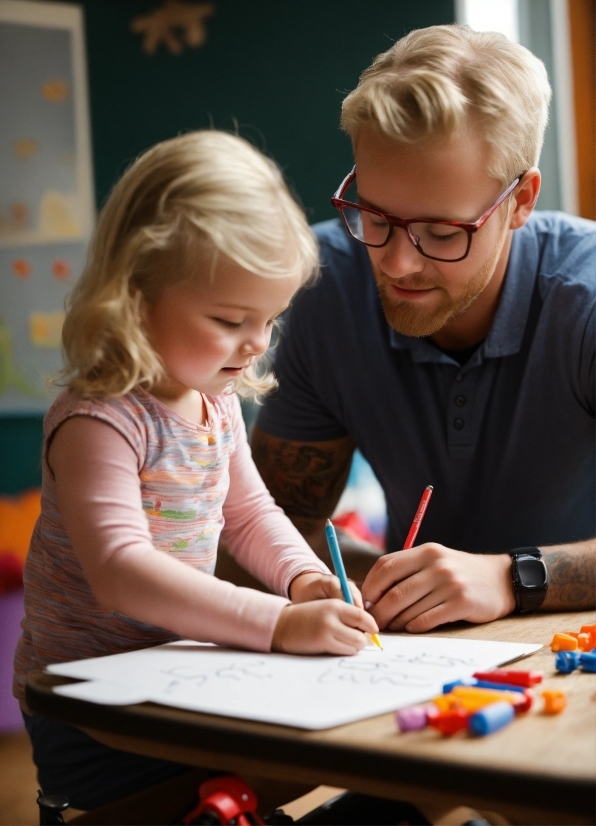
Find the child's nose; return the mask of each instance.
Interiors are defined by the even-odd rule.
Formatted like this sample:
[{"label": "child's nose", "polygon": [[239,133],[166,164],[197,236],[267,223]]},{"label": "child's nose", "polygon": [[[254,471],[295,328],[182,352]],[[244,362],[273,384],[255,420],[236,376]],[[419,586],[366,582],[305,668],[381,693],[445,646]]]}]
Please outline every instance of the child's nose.
[{"label": "child's nose", "polygon": [[270,328],[267,328],[262,330],[256,330],[252,332],[242,346],[244,352],[256,355],[260,355],[266,351],[269,345],[271,333]]}]

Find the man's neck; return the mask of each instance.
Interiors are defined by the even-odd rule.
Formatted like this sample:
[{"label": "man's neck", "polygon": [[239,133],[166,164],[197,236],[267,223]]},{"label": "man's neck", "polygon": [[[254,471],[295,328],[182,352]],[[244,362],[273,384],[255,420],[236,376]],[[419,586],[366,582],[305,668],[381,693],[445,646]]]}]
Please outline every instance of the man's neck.
[{"label": "man's neck", "polygon": [[473,346],[483,341],[490,331],[499,302],[503,286],[511,247],[512,231],[509,231],[495,267],[493,275],[486,287],[465,311],[428,338],[441,349],[452,350],[465,349]]}]

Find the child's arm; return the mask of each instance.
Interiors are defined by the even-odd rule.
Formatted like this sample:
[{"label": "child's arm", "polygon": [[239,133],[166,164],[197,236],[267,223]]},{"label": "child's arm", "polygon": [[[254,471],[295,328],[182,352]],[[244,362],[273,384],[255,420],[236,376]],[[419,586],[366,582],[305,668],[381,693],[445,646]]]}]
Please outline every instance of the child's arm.
[{"label": "child's arm", "polygon": [[[231,553],[242,566],[278,594],[290,595],[294,600],[303,589],[297,586],[310,580],[320,580],[320,575],[328,576],[334,587],[326,589],[319,585],[311,587],[313,594],[305,593],[304,598],[298,597],[297,601],[334,596],[341,597],[339,582],[314,552],[283,512],[275,503],[260,476],[253,461],[238,400],[234,397],[229,400],[231,410],[235,443],[235,449],[230,461],[230,487],[223,509],[225,520],[223,535]],[[305,572],[314,572],[319,577],[308,577]],[[296,587],[291,595],[289,589],[294,580]],[[360,595],[356,592],[356,602],[360,602]]]},{"label": "child's arm", "polygon": [[58,429],[50,446],[48,460],[56,481],[58,504],[69,537],[96,599],[105,607],[151,625],[166,628],[183,637],[269,651],[272,635],[280,613],[287,603],[286,599],[231,585],[194,569],[154,548],[145,514],[142,508],[137,455],[124,437],[107,423],[87,416],[80,416],[68,420]]},{"label": "child's arm", "polygon": [[362,610],[331,600],[287,607],[293,610],[286,615],[287,600],[277,596],[237,587],[195,570],[153,547],[146,517],[142,509],[137,455],[124,437],[107,423],[87,416],[79,416],[68,420],[58,428],[49,449],[48,462],[55,478],[59,508],[69,537],[96,599],[106,608],[155,626],[166,628],[183,637],[258,650],[270,650],[274,632],[283,616],[277,649],[298,653],[353,653],[366,643],[363,632],[375,621]]}]

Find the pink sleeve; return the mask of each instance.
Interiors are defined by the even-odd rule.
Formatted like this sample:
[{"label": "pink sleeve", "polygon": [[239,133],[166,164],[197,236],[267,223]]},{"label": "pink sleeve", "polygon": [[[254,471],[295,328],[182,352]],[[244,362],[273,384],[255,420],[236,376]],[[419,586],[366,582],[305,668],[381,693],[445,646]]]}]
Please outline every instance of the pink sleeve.
[{"label": "pink sleeve", "polygon": [[277,506],[262,480],[252,458],[237,396],[230,399],[235,441],[235,449],[230,462],[230,486],[223,510],[225,521],[223,536],[232,554],[241,565],[276,593],[287,595],[290,583],[298,574],[313,571],[329,574],[329,569],[315,554],[281,509]]},{"label": "pink sleeve", "polygon": [[185,638],[262,651],[270,650],[272,636],[280,613],[288,601],[281,597],[235,586],[199,571],[155,549],[152,542],[147,520],[142,508],[137,455],[125,438],[107,423],[87,416],[75,416],[59,427],[50,445],[48,461],[56,482],[58,504],[67,533],[97,600],[108,608],[143,622],[167,629]]}]

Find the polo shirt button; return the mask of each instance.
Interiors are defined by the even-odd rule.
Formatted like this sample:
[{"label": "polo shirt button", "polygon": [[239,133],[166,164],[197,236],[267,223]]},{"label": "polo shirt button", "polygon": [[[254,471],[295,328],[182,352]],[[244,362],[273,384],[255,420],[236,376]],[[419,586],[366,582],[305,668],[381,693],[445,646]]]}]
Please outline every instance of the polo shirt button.
[{"label": "polo shirt button", "polygon": [[462,374],[458,374],[456,377],[456,381],[459,382],[461,382],[463,380],[463,376]]},{"label": "polo shirt button", "polygon": [[464,426],[464,421],[463,419],[458,417],[459,418],[454,419],[453,425],[457,430],[461,430]]},{"label": "polo shirt button", "polygon": [[463,395],[459,395],[455,397],[455,402],[456,406],[461,407],[463,407],[466,403],[466,397],[462,396]]}]

